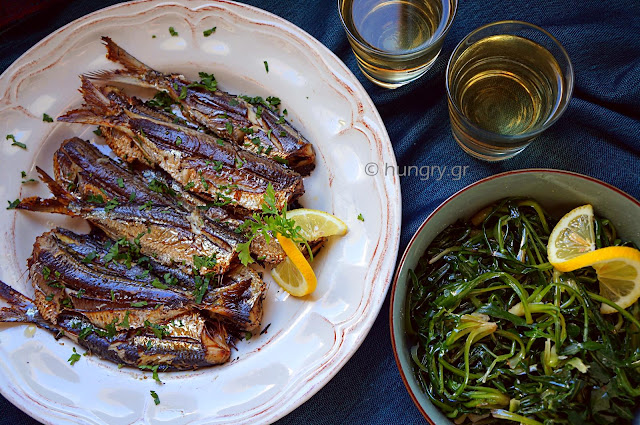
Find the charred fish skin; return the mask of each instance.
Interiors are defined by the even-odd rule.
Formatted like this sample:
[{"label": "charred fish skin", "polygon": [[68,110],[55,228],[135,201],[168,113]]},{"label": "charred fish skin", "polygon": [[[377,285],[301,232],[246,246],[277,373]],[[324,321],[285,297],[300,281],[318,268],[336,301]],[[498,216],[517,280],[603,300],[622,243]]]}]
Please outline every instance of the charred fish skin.
[{"label": "charred fish skin", "polygon": [[117,332],[95,328],[86,317],[76,311],[66,311],[61,314],[57,324],[48,323],[38,312],[32,300],[0,281],[0,297],[9,303],[9,307],[0,308],[0,323],[32,323],[51,332],[58,338],[63,335],[87,349],[94,355],[114,363],[135,367],[157,365],[159,371],[191,370],[227,362],[230,356],[227,330],[218,322],[210,322],[196,313],[188,313],[174,318],[155,328],[156,332],[146,328],[132,328]]},{"label": "charred fish skin", "polygon": [[262,317],[262,304],[266,291],[266,285],[255,271],[235,264],[223,277],[219,275],[211,279],[201,303],[195,303],[195,291],[198,284],[193,276],[181,272],[174,267],[165,266],[150,258],[138,263],[122,263],[108,258],[112,249],[102,242],[107,238],[98,234],[80,235],[65,229],[55,229],[37,238],[32,255],[28,261],[30,274],[36,293],[35,302],[41,315],[51,323],[57,323],[60,315],[66,310],[74,310],[82,313],[93,325],[104,328],[113,323],[126,322],[135,327],[140,327],[146,322],[159,323],[190,311],[198,311],[203,315],[215,321],[223,321],[236,329],[251,330],[259,327]]},{"label": "charred fish skin", "polygon": [[107,52],[107,58],[124,66],[127,70],[95,72],[87,75],[92,79],[111,82],[121,82],[147,87],[152,87],[167,93],[175,102],[180,103],[182,111],[190,118],[220,137],[229,139],[242,146],[262,156],[273,158],[282,158],[295,170],[305,175],[309,174],[315,166],[315,153],[311,144],[281,116],[277,116],[271,108],[271,104],[260,99],[257,105],[251,104],[246,100],[258,100],[245,97],[234,96],[222,91],[190,82],[181,75],[167,75],[154,70],[132,56],[114,42],[108,37],[103,37]]},{"label": "charred fish skin", "polygon": [[[245,221],[252,218],[241,210],[229,211],[223,207],[212,204],[187,191],[167,174],[158,170],[147,169],[125,168],[101,152],[87,141],[77,138],[73,138],[64,141],[59,149],[54,155],[54,173],[57,181],[68,188],[73,195],[82,200],[101,198],[106,202],[114,200],[121,204],[127,203],[132,199],[138,204],[151,203],[155,205],[170,205],[177,209],[183,209],[191,214],[194,218],[202,214],[217,223],[223,223],[234,231]],[[251,243],[251,254],[269,264],[276,264],[284,260],[286,255],[275,238],[270,238],[268,243],[262,235],[258,235]]]},{"label": "charred fish skin", "polygon": [[86,109],[73,110],[58,118],[59,121],[100,125],[112,127],[130,136],[149,159],[170,174],[179,183],[202,196],[218,202],[222,199],[225,204],[232,204],[250,210],[260,210],[269,183],[275,190],[276,205],[280,208],[295,201],[304,191],[302,176],[273,161],[236,147],[229,143],[200,132],[181,126],[136,115],[122,108],[110,100],[87,79],[83,77],[81,90],[87,105]]},{"label": "charred fish skin", "polygon": [[53,161],[54,175],[57,181],[75,195],[84,200],[91,196],[105,198],[105,202],[114,199],[121,203],[133,201],[138,204],[151,202],[155,205],[171,205],[164,197],[158,195],[157,191],[149,189],[153,182],[146,183],[135,177],[134,173],[126,169],[101,152],[87,141],[75,137],[64,141],[54,155]]},{"label": "charred fish skin", "polygon": [[15,208],[43,212],[53,212],[85,218],[98,227],[113,239],[126,238],[129,242],[138,244],[143,254],[156,255],[159,261],[170,265],[174,264],[190,271],[194,266],[194,256],[215,257],[216,263],[200,269],[200,273],[222,273],[228,269],[237,257],[236,246],[245,241],[244,236],[233,231],[225,224],[216,222],[207,217],[166,206],[140,205],[135,204],[98,206],[80,201],[38,168],[41,177],[57,197],[44,200],[38,197],[25,198]]}]

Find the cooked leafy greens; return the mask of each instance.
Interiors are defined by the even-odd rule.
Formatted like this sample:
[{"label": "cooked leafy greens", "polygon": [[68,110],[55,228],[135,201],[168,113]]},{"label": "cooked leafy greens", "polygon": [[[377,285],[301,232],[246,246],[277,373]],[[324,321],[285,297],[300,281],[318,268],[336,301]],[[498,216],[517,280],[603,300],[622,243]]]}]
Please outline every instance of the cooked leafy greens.
[{"label": "cooked leafy greens", "polygon": [[[546,260],[546,245],[551,228],[548,217],[537,202],[525,199],[505,199],[479,212],[468,222],[455,223],[440,233],[427,249],[415,270],[410,272],[410,293],[407,301],[410,314],[406,325],[408,334],[416,341],[411,351],[415,374],[422,388],[434,404],[457,423],[472,420],[476,423],[573,424],[615,424],[630,423],[640,402],[640,307],[637,303],[625,310],[618,308],[618,314],[602,315],[600,309],[601,302],[616,305],[599,296],[597,277],[592,267],[569,273],[558,273]],[[595,226],[597,248],[623,244],[609,220],[596,218]]]}]

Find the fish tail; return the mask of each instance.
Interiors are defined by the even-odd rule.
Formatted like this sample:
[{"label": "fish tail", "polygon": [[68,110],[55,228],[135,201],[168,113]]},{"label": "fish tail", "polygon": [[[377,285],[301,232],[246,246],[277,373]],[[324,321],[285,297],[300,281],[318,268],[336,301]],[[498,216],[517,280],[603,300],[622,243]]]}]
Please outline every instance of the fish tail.
[{"label": "fish tail", "polygon": [[83,75],[80,77],[82,82],[80,90],[87,108],[74,109],[59,117],[58,121],[98,125],[108,125],[112,116],[117,115],[121,112],[121,108],[109,99],[101,92],[99,88],[94,85],[88,77]]},{"label": "fish tail", "polygon": [[16,208],[30,211],[56,213],[74,216],[79,215],[69,206],[76,200],[70,192],[63,187],[39,167],[35,166],[41,180],[45,183],[53,194],[54,198],[45,199],[38,197],[29,197],[20,201]]},{"label": "fish tail", "polygon": [[102,39],[107,49],[107,58],[112,61],[119,63],[134,75],[143,75],[155,72],[153,69],[138,60],[123,49],[114,42],[109,37],[103,36]]},{"label": "fish tail", "polygon": [[59,333],[61,329],[47,322],[39,313],[35,304],[32,300],[0,280],[0,298],[6,301],[9,305],[9,307],[0,308],[0,323],[4,322],[23,323],[31,323],[55,333]]},{"label": "fish tail", "polygon": [[82,75],[84,77],[90,80],[102,83],[117,83],[130,85],[144,87],[154,87],[153,85],[145,82],[140,79],[137,73],[126,70],[99,70],[97,71],[88,72]]}]

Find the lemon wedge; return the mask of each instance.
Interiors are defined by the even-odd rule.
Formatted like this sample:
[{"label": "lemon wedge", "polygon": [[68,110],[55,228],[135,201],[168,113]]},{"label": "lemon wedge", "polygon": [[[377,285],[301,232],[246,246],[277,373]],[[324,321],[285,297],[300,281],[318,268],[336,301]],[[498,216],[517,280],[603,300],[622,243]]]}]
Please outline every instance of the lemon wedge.
[{"label": "lemon wedge", "polygon": [[592,205],[585,205],[576,208],[566,214],[562,218],[554,228],[550,235],[547,247],[548,260],[556,269],[562,272],[571,271],[581,267],[575,267],[572,260],[584,254],[595,250],[594,216]]},{"label": "lemon wedge", "polygon": [[[622,308],[628,308],[640,298],[640,251],[630,247],[613,246],[595,250],[571,259],[571,270],[590,266],[595,269],[599,280],[600,295],[614,302]],[[604,315],[618,311],[606,304],[601,304],[601,311]]]},{"label": "lemon wedge", "polygon": [[281,287],[291,295],[300,297],[309,294],[314,291],[317,285],[317,279],[313,270],[307,260],[299,249],[296,243],[285,237],[278,234],[277,239],[287,256],[284,261],[271,270],[271,276],[276,282]]},{"label": "lemon wedge", "polygon": [[[591,205],[585,205],[574,209],[565,215],[558,223],[550,235],[547,249],[549,262],[559,271],[568,272],[587,267],[593,267],[597,274],[601,296],[612,301],[622,308],[628,308],[640,298],[640,251],[630,247],[612,246],[599,249],[595,249],[595,239],[593,209]],[[600,310],[604,314],[615,313],[617,310],[608,305],[603,303]]]},{"label": "lemon wedge", "polygon": [[307,241],[314,241],[323,237],[336,236],[341,236],[346,234],[348,229],[346,225],[343,221],[331,214],[318,210],[301,208],[293,210],[287,212],[287,218],[294,220],[295,224],[301,228],[300,233]]}]

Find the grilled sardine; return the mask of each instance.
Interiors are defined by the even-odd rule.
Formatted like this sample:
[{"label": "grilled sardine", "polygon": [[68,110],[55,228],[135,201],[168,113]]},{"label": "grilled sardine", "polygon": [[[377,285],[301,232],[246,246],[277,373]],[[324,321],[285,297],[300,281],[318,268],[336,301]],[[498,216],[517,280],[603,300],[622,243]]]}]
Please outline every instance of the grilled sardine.
[{"label": "grilled sardine", "polygon": [[234,205],[251,210],[261,210],[268,184],[274,188],[277,208],[284,208],[285,204],[290,204],[304,192],[302,177],[297,173],[269,159],[261,157],[222,140],[186,127],[136,114],[122,107],[108,98],[86,78],[82,78],[82,93],[88,108],[73,110],[57,119],[61,121],[100,125],[114,128],[130,136],[151,163],[159,166],[185,187],[217,203]]},{"label": "grilled sardine", "polygon": [[227,331],[219,322],[206,320],[197,313],[186,313],[153,327],[137,327],[130,326],[125,330],[103,329],[97,328],[82,314],[76,311],[63,311],[55,324],[46,321],[37,310],[33,301],[0,281],[0,297],[9,303],[9,307],[0,308],[0,322],[33,323],[40,327],[50,331],[57,337],[65,336],[89,350],[93,354],[115,363],[134,367],[147,366],[158,366],[158,371],[187,370],[228,362],[230,355]]},{"label": "grilled sardine", "polygon": [[312,171],[315,165],[315,153],[311,144],[294,128],[287,121],[284,115],[278,115],[272,105],[279,102],[270,97],[271,103],[259,98],[251,98],[244,96],[234,96],[219,90],[186,80],[185,76],[174,74],[164,74],[154,70],[132,56],[116,44],[108,37],[102,37],[107,49],[107,58],[124,66],[126,70],[108,71],[100,71],[87,74],[90,78],[104,82],[117,82],[152,88],[166,92],[176,102],[180,104],[182,113],[220,137],[231,140],[238,145],[251,150],[259,155],[271,158],[281,158],[297,171],[306,175]]}]

